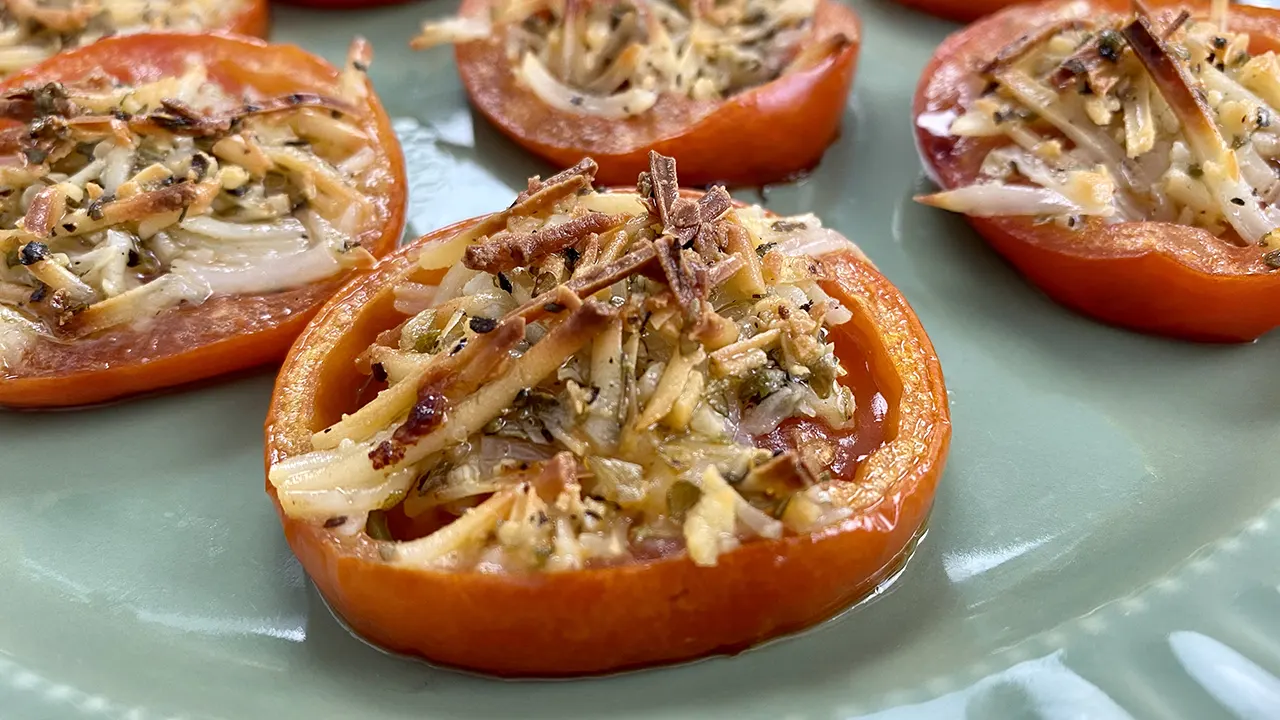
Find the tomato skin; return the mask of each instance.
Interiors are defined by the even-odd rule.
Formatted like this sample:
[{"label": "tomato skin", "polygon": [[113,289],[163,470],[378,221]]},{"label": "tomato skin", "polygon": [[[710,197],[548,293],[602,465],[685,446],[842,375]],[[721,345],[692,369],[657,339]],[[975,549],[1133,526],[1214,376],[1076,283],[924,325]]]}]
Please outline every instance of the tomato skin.
[{"label": "tomato skin", "polygon": [[244,8],[233,16],[232,20],[225,27],[220,29],[227,32],[265,39],[268,35],[270,28],[270,12],[268,0],[244,0]]},{"label": "tomato skin", "polygon": [[[146,326],[109,330],[101,335],[67,343],[41,338],[27,354],[21,374],[8,376],[0,368],[0,407],[41,408],[88,405],[215,376],[280,360],[312,315],[349,276],[342,276],[301,288],[262,295],[214,297],[200,306],[165,311]],[[208,65],[210,78],[237,93],[251,87],[271,96],[300,91],[333,93],[339,70],[295,46],[271,45],[253,38],[216,34],[143,34],[114,37],[59,55],[5,79],[0,90],[78,78],[98,68],[127,83],[150,82],[180,70],[185,59],[196,53]],[[406,184],[403,156],[388,117],[370,87],[369,98],[361,124],[374,140],[388,179],[386,195],[373,198],[379,217],[360,235],[363,246],[378,257],[395,248],[403,231]]]},{"label": "tomato skin", "polygon": [[1008,6],[1019,3],[1027,2],[1030,0],[896,0],[902,4],[952,21],[967,23],[1000,10]]},{"label": "tomato skin", "polygon": [[[1093,220],[1077,232],[1051,224],[1036,225],[1031,218],[967,218],[973,227],[1005,258],[1048,295],[1064,305],[1106,323],[1147,333],[1195,341],[1236,342],[1253,340],[1280,324],[1280,274],[1265,265],[1258,249],[1238,247],[1195,227],[1153,222],[1126,222],[1108,226]],[[1013,6],[955,33],[942,44],[923,73],[914,100],[913,116],[946,112],[971,99],[978,88],[969,80],[974,69],[1010,40],[1057,18],[1063,2]],[[939,136],[916,122],[916,139],[926,170],[943,189],[967,185],[975,179],[984,156],[994,145],[987,141]],[[1233,4],[1230,13],[1231,29],[1250,33],[1254,53],[1280,47],[1280,11]],[[1090,0],[1097,13],[1129,11],[1128,0]],[[1151,7],[1188,7],[1204,14],[1208,4],[1162,1],[1147,3]]]},{"label": "tomato skin", "polygon": [[[824,260],[831,279],[823,288],[854,311],[855,319],[831,333],[842,359],[863,353],[889,409],[884,419],[885,440],[844,479],[858,482],[836,486],[835,496],[856,512],[844,522],[812,535],[750,541],[722,556],[715,567],[697,567],[683,555],[576,572],[508,575],[409,569],[380,562],[376,545],[366,538],[343,542],[318,525],[287,517],[275,502],[289,544],[328,602],[357,633],[388,650],[423,656],[435,662],[503,676],[565,676],[606,672],[739,651],[766,639],[814,625],[844,609],[897,568],[928,515],[950,441],[949,411],[941,370],[927,336],[901,294],[870,265],[850,252]],[[311,450],[310,435],[353,408],[364,378],[353,361],[381,332],[404,319],[393,310],[392,278],[411,276],[421,282],[439,280],[414,269],[414,247],[451,237],[474,220],[434,232],[384,260],[372,274],[351,282],[330,301],[294,345],[278,379],[266,425],[266,463]]]},{"label": "tomato skin", "polygon": [[[815,167],[829,145],[837,139],[861,44],[860,22],[852,10],[831,0],[821,0],[815,16],[813,43],[843,33],[851,42],[813,68],[787,76],[719,102],[704,102],[664,95],[649,112],[622,121],[574,114],[551,108],[530,91],[517,84],[500,38],[457,45],[456,55],[460,76],[473,105],[497,128],[520,145],[560,167],[567,167],[588,155],[600,165],[596,180],[605,185],[630,185],[648,166],[648,150],[679,158],[682,182],[690,187],[720,182],[736,185],[755,185],[788,179]],[[491,0],[464,0],[459,13],[465,16],[488,16]]]}]

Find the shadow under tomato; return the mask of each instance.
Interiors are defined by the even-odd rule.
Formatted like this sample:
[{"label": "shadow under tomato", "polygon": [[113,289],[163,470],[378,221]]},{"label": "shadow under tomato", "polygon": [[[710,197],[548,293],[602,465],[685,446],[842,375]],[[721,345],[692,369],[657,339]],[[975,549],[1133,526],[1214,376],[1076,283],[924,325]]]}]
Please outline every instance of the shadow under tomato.
[{"label": "shadow under tomato", "polygon": [[243,369],[170,387],[156,389],[101,402],[78,406],[45,408],[14,408],[0,407],[0,417],[7,413],[17,415],[48,415],[72,413],[85,413],[103,410],[111,411],[115,408],[162,398],[167,398],[210,389],[219,386],[244,381],[269,378],[266,382],[273,383],[280,363],[271,364]]}]

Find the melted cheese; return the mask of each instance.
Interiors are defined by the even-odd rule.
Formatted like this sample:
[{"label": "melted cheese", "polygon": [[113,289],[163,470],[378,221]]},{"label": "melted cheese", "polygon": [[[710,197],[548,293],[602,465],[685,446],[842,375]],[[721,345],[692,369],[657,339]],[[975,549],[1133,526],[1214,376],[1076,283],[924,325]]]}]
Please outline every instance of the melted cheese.
[{"label": "melted cheese", "polygon": [[[376,216],[367,196],[383,183],[381,170],[367,158],[374,152],[372,141],[347,113],[316,112],[327,103],[348,107],[342,98],[285,99],[253,98],[258,107],[245,113],[242,98],[229,96],[209,81],[204,67],[193,63],[184,74],[135,87],[57,87],[38,90],[39,127],[61,128],[50,139],[23,140],[14,151],[26,161],[7,166],[7,192],[0,199],[0,247],[7,255],[0,267],[0,308],[44,332],[69,340],[146,319],[179,304],[197,304],[214,295],[261,294],[305,286],[373,262],[359,243]],[[18,343],[10,322],[6,327],[6,362],[16,367]],[[199,122],[213,122],[209,130],[186,131],[189,113]]]},{"label": "melted cheese", "polygon": [[61,51],[87,45],[106,36],[152,31],[173,31],[196,32],[224,27],[243,4],[237,0],[74,0],[60,2],[47,0],[9,0],[0,10],[0,76],[28,67]]},{"label": "melted cheese", "polygon": [[1068,28],[1052,34],[994,69],[991,91],[976,99],[950,124],[952,136],[1006,137],[1010,143],[990,152],[974,185],[920,198],[929,204],[977,216],[1004,215],[1035,216],[1078,228],[1082,218],[1099,218],[1107,222],[1153,220],[1199,226],[1219,235],[1231,230],[1244,244],[1275,251],[1280,209],[1280,85],[1276,81],[1277,56],[1271,51],[1252,57],[1248,52],[1249,36],[1225,31],[1226,3],[1216,3],[1211,20],[1192,20],[1168,32],[1171,14],[1145,19],[1154,36],[1138,53],[1126,34],[1141,40],[1143,30],[1133,17],[1097,18],[1086,29]]},{"label": "melted cheese", "polygon": [[[709,565],[742,542],[820,528],[843,517],[823,494],[803,495],[803,509],[785,515],[788,500],[833,479],[821,472],[822,460],[803,461],[836,451],[821,441],[778,457],[753,443],[789,418],[809,418],[839,432],[851,428],[857,407],[826,331],[853,316],[817,286],[815,258],[853,247],[810,215],[774,219],[759,208],[731,209],[726,194],[716,214],[705,218],[680,260],[707,276],[706,296],[694,304],[676,279],[654,266],[654,276],[642,275],[645,253],[666,242],[661,215],[637,194],[554,192],[554,188],[591,187],[568,170],[555,181],[531,181],[531,190],[507,210],[449,241],[430,244],[418,262],[436,267],[444,253],[457,259],[422,308],[361,356],[375,376],[389,383],[372,401],[312,437],[315,450],[273,464],[268,476],[289,515],[319,523],[341,514],[377,513],[394,506],[410,517],[449,519],[426,537],[384,547],[389,562],[439,568],[560,572],[631,560],[638,545],[655,540],[686,551],[695,564]],[[614,265],[620,269],[580,293],[574,287]],[[750,267],[760,284],[728,282]],[[555,201],[529,200],[541,192]]]},{"label": "melted cheese", "polygon": [[462,43],[490,36],[496,28],[506,28],[507,53],[519,81],[546,103],[562,111],[620,119],[647,113],[661,94],[674,94],[700,101],[717,101],[770,81],[787,72],[790,63],[801,55],[801,43],[811,29],[818,0],[741,0],[715,4],[701,13],[701,5],[663,0],[625,0],[619,3],[570,3],[512,0],[495,6],[493,22],[458,18],[426,24],[414,43],[416,49],[443,43]]}]

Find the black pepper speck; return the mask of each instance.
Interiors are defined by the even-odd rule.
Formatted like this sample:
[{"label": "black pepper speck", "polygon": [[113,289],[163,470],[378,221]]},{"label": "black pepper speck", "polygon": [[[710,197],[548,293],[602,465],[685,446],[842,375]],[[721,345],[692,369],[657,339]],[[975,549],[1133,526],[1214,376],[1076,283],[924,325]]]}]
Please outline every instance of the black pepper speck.
[{"label": "black pepper speck", "polygon": [[484,334],[493,331],[496,327],[498,323],[495,319],[477,316],[472,316],[469,321],[469,326],[475,333]]},{"label": "black pepper speck", "polygon": [[27,243],[21,248],[18,258],[20,264],[26,266],[32,265],[45,259],[49,256],[49,251],[46,245],[39,242],[33,241]]}]

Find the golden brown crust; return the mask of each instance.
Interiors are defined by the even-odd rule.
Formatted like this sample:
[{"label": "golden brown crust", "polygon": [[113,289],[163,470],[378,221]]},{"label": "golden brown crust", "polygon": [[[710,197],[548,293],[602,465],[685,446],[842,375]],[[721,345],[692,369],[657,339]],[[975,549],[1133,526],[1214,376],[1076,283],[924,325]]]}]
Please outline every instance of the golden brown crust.
[{"label": "golden brown crust", "polygon": [[504,272],[519,266],[537,264],[547,257],[583,240],[589,235],[603,233],[622,224],[628,218],[623,215],[612,215],[593,212],[557,225],[525,233],[500,232],[490,236],[485,241],[468,247],[464,255],[464,264],[470,269],[493,273]]}]

